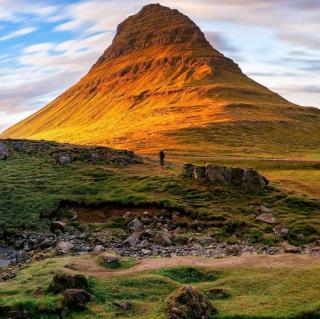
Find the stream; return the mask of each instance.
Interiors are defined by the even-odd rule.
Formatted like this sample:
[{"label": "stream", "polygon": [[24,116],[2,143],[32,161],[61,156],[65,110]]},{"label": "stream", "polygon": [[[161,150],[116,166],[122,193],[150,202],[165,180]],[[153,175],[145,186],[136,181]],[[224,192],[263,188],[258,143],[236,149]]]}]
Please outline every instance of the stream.
[{"label": "stream", "polygon": [[8,266],[12,263],[15,262],[16,258],[16,252],[14,249],[10,248],[6,248],[0,247],[0,268],[4,268]]}]

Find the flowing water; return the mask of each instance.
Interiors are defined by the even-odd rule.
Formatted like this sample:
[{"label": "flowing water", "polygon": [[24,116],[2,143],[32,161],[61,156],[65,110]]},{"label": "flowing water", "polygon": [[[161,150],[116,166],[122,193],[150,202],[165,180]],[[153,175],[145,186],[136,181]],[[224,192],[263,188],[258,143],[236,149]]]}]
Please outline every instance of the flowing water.
[{"label": "flowing water", "polygon": [[0,247],[0,268],[3,268],[8,266],[13,262],[14,262],[16,258],[16,254],[15,250],[14,250],[10,248],[6,248]]}]

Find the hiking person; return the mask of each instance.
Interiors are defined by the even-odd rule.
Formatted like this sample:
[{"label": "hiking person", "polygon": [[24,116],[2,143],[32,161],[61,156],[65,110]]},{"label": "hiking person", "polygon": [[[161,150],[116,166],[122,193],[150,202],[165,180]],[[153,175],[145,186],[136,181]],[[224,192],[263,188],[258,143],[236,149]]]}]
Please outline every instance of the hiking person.
[{"label": "hiking person", "polygon": [[159,154],[160,160],[160,165],[163,166],[164,166],[165,154],[165,153],[162,149]]}]

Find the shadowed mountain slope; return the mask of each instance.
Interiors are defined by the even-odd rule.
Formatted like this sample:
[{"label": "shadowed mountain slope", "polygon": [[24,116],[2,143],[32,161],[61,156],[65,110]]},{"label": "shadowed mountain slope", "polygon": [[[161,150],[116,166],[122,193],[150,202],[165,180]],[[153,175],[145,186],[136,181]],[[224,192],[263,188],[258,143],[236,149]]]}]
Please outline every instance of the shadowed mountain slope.
[{"label": "shadowed mountain slope", "polygon": [[134,150],[143,153],[153,153],[162,148],[181,155],[196,152],[210,156],[221,153],[241,156],[247,153],[266,156],[297,156],[320,152],[320,113],[318,109],[300,107],[289,102],[246,76],[237,64],[214,49],[209,43],[199,28],[186,16],[175,10],[155,4],[146,6],[137,14],[128,18],[118,26],[117,33],[112,43],[85,77],[55,100],[35,114],[4,132],[1,137],[15,138],[42,139],[81,144],[95,144]]}]

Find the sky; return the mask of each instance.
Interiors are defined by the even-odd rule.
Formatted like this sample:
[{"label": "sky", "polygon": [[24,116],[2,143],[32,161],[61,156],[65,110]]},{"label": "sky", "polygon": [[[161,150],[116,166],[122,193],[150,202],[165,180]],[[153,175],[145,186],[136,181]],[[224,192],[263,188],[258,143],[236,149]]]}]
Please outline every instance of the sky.
[{"label": "sky", "polygon": [[[112,41],[117,25],[128,16],[137,13],[142,6],[153,2],[141,0],[0,0],[0,131],[25,118],[55,98],[86,74],[92,65]],[[163,5],[178,9],[194,20],[202,29],[213,46],[229,57],[235,60],[247,75],[293,102],[302,105],[320,107],[320,0],[157,0]]]}]

